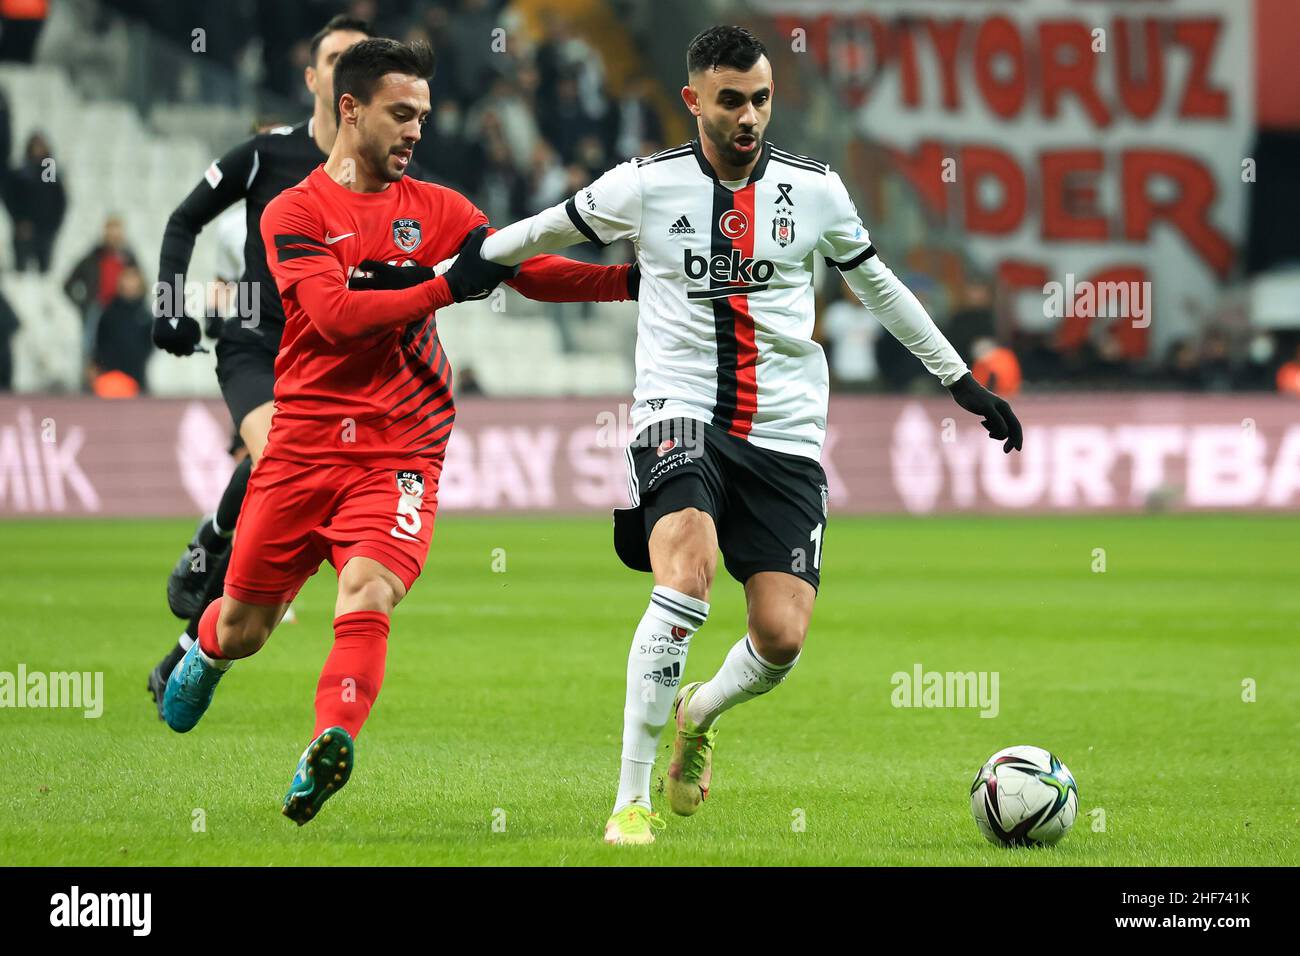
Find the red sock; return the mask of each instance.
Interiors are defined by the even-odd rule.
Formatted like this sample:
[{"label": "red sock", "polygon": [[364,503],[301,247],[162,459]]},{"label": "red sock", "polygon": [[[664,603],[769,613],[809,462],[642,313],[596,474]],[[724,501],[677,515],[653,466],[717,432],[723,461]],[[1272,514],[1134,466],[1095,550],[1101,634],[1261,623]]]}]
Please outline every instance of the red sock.
[{"label": "red sock", "polygon": [[334,620],[335,641],[322,670],[316,693],[316,722],[313,738],[331,726],[341,726],[355,737],[365,722],[383,681],[389,628],[389,616],[379,611],[358,611],[341,615]]},{"label": "red sock", "polygon": [[198,641],[200,648],[207,657],[214,660],[223,659],[217,637],[217,626],[221,605],[221,598],[218,598],[208,605],[200,619],[198,630]]}]

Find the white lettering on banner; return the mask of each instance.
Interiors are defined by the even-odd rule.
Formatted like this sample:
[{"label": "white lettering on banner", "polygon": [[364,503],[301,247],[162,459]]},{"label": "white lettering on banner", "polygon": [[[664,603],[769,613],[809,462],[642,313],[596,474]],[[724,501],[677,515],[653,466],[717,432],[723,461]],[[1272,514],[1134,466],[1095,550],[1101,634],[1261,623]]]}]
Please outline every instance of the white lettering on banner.
[{"label": "white lettering on banner", "polygon": [[1288,429],[1283,439],[1274,463],[1271,477],[1266,495],[1265,504],[1274,507],[1282,507],[1291,503],[1292,499],[1300,489],[1300,426]]},{"label": "white lettering on banner", "polygon": [[1258,500],[1267,479],[1262,438],[1256,433],[1243,431],[1238,425],[1200,426],[1193,429],[1187,455],[1188,461],[1187,499],[1189,504],[1200,507],[1233,507],[1250,505]]},{"label": "white lettering on banner", "polygon": [[890,462],[895,488],[908,511],[923,513],[933,510],[941,493],[944,482],[943,459],[937,447],[937,430],[921,406],[909,402],[898,417],[893,428]]},{"label": "white lettering on banner", "polygon": [[85,434],[81,426],[71,425],[56,430],[57,440],[41,441],[31,411],[25,404],[15,411],[13,424],[0,425],[0,509],[18,512],[66,512],[68,504],[65,486],[73,491],[81,510],[98,513],[101,506],[99,495],[77,461],[77,456],[84,444]]},{"label": "white lettering on banner", "polygon": [[1243,430],[1239,424],[1058,424],[1025,427],[1024,451],[1004,456],[1000,443],[989,441],[979,426],[960,428],[955,442],[937,444],[938,421],[929,419],[921,405],[909,402],[895,419],[890,460],[894,489],[908,511],[923,513],[942,508],[971,509],[986,503],[1010,509],[1043,508],[1081,510],[1143,505],[1155,494],[1181,488],[1187,508],[1288,507],[1300,492],[1300,424],[1283,431],[1271,464],[1268,440],[1256,430]]},{"label": "white lettering on banner", "polygon": [[956,441],[940,442],[939,447],[943,457],[946,461],[952,481],[952,490],[954,502],[959,508],[969,508],[975,504],[978,491],[976,476],[976,463],[981,451],[981,446],[989,443],[982,435],[968,429],[958,433]]},{"label": "white lettering on banner", "polygon": [[194,401],[188,403],[176,426],[175,454],[183,487],[199,512],[204,513],[215,510],[236,466],[226,450],[230,440],[227,428],[202,402]]},{"label": "white lettering on banner", "polygon": [[1003,452],[1001,443],[989,440],[983,434],[982,428],[976,438],[983,445],[982,488],[994,503],[1007,508],[1026,508],[1041,500],[1046,492],[1049,474],[1049,440],[1045,429],[1031,426],[1024,429],[1024,443],[1021,451],[1008,455]]},{"label": "white lettering on banner", "polygon": [[1107,439],[1108,430],[1101,426],[1086,426],[1064,425],[1055,427],[1052,432],[1053,470],[1051,488],[1052,505],[1063,507],[1077,507],[1081,504],[1096,507],[1107,507],[1115,502],[1108,476],[1115,459],[1115,451]]},{"label": "white lettering on banner", "polygon": [[555,507],[556,501],[553,477],[559,436],[553,427],[508,426],[504,427],[484,426],[472,434],[464,430],[454,431],[448,445],[446,461],[439,484],[439,503],[448,508],[521,509]]},{"label": "white lettering on banner", "polygon": [[572,430],[567,445],[567,453],[574,472],[572,491],[576,499],[583,504],[595,508],[622,507],[630,506],[625,449],[626,442],[609,442],[599,431],[588,426],[583,426]]},{"label": "white lettering on banner", "polygon": [[1159,491],[1165,481],[1165,468],[1168,457],[1182,453],[1184,446],[1183,428],[1175,425],[1145,425],[1141,426],[1119,426],[1114,432],[1116,444],[1122,454],[1128,454],[1133,460],[1133,474],[1128,504],[1139,507],[1152,493]]},{"label": "white lettering on banner", "polygon": [[[1166,344],[1196,330],[1187,301],[1212,301],[1228,275],[1245,231],[1248,190],[1241,188],[1241,164],[1254,134],[1253,17],[1241,15],[1244,0],[1163,0],[1151,3],[1086,3],[1075,0],[1035,0],[1031,3],[975,3],[965,0],[755,0],[756,7],[775,16],[777,32],[806,29],[807,58],[826,75],[860,139],[889,156],[899,174],[926,205],[927,216],[960,235],[962,248],[1000,284],[1011,310],[1023,328],[1047,332],[1067,321],[1071,336],[1085,338],[1104,324],[1134,352],[1161,355]],[[1093,45],[1095,29],[1105,29],[1109,47],[1101,54]],[[839,170],[855,190],[851,168]]]}]

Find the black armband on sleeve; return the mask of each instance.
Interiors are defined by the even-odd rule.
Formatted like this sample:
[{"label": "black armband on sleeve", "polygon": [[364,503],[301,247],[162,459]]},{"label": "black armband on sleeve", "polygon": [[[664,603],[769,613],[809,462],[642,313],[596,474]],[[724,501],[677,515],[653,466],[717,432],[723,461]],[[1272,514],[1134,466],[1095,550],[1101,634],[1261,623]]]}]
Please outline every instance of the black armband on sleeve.
[{"label": "black armband on sleeve", "polygon": [[864,262],[877,255],[874,245],[868,245],[862,252],[848,260],[842,261],[837,261],[825,256],[825,260],[828,266],[843,271],[849,271],[856,268]]}]

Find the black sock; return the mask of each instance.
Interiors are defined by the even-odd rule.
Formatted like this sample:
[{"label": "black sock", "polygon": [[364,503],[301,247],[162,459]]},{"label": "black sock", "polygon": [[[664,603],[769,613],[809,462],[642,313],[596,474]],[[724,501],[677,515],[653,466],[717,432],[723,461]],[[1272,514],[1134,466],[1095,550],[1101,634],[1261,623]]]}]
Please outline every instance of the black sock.
[{"label": "black sock", "polygon": [[188,622],[185,633],[193,640],[197,641],[199,622],[205,610],[213,601],[222,596],[224,589],[224,582],[229,561],[230,555],[228,551],[220,556],[208,579],[203,598],[198,609]]},{"label": "black sock", "polygon": [[246,492],[252,466],[252,457],[245,457],[235,469],[218,505],[215,515],[215,522],[227,540],[233,534]]},{"label": "black sock", "polygon": [[169,675],[187,651],[177,643],[175,643],[160,663],[159,667],[163,675]]},{"label": "black sock", "polygon": [[199,546],[209,555],[214,557],[225,553],[229,545],[229,538],[216,532],[211,519],[203,524],[198,533],[196,539]]}]

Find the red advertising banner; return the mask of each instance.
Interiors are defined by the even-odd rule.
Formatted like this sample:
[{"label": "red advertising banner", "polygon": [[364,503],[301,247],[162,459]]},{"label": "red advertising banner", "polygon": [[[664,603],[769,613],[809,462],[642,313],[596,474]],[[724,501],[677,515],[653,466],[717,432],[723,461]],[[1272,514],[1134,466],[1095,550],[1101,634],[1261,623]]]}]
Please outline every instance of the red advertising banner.
[{"label": "red advertising banner", "polygon": [[[974,419],[945,398],[845,397],[833,399],[823,460],[830,486],[830,507],[838,513],[1033,512],[1261,509],[1300,508],[1300,403],[1273,395],[1206,396],[1156,394],[1022,396],[1015,407],[1025,427],[1024,452],[1006,456]],[[0,516],[188,516],[213,508],[230,474],[228,414],[218,401],[148,399],[103,401],[87,398],[25,396],[0,398]],[[542,511],[593,513],[628,504],[624,445],[629,437],[626,403],[598,399],[462,400],[438,494],[442,510],[480,512]]]}]

